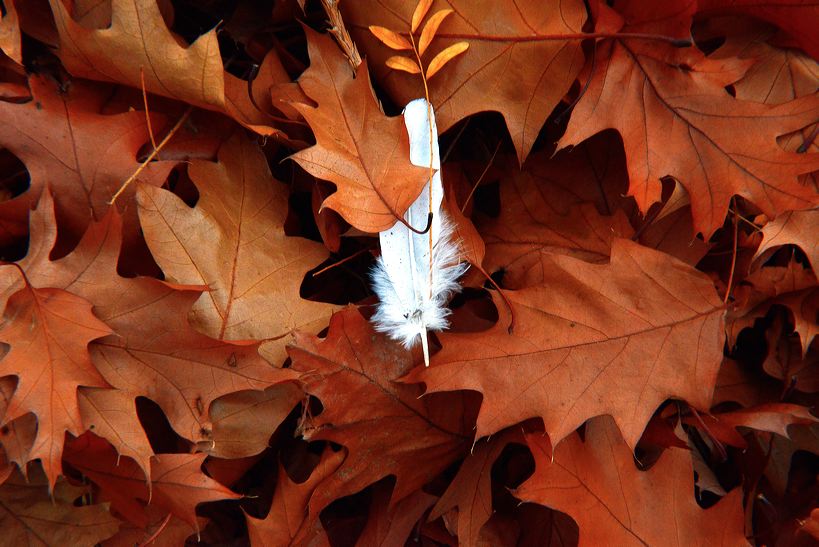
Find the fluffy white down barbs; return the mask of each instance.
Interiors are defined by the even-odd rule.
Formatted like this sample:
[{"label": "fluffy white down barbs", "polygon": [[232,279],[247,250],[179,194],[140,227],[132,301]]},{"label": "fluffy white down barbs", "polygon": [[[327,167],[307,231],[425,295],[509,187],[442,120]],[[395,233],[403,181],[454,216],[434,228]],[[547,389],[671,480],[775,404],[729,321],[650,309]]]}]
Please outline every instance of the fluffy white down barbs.
[{"label": "fluffy white down barbs", "polygon": [[[425,99],[416,99],[405,106],[404,115],[410,143],[410,159],[413,164],[422,167],[432,167],[435,171],[431,181],[403,216],[410,226],[420,230],[426,226],[429,212],[433,214],[429,233],[418,234],[411,231],[402,222],[396,222],[393,227],[379,234],[381,253],[372,272],[373,287],[380,301],[372,320],[377,330],[386,333],[409,349],[420,341],[423,345],[425,364],[429,364],[427,330],[440,331],[448,326],[447,316],[452,312],[445,306],[453,294],[460,290],[458,279],[469,266],[461,261],[458,242],[453,240],[453,227],[442,212],[443,189],[441,180],[437,129],[434,116]],[[428,113],[432,113],[430,125]]]}]

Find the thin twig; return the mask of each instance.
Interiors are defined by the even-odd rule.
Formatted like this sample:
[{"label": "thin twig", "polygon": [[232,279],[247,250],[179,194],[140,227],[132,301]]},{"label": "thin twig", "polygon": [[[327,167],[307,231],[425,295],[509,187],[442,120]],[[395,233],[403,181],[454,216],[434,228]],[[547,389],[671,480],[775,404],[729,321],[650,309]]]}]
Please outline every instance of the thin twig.
[{"label": "thin twig", "polygon": [[[738,236],[738,215],[734,212],[733,219],[733,251],[729,279],[724,298],[724,304],[727,304],[731,293],[735,271],[737,258]],[[733,206],[734,210],[736,207],[736,200],[732,198]]]},{"label": "thin twig", "polygon": [[161,142],[156,146],[152,152],[142,163],[137,169],[122,185],[109,202],[109,204],[114,204],[116,200],[153,160],[157,156],[159,152],[170,140],[183,125],[193,111],[193,106],[189,106]]},{"label": "thin twig", "polygon": [[154,150],[158,149],[157,148],[157,144],[154,135],[151,122],[148,104],[147,93],[145,83],[144,74],[144,70],[140,66],[141,87],[144,106],[144,110],[146,119],[147,127],[151,143]]},{"label": "thin twig", "polygon": [[364,248],[350,255],[311,274],[311,277],[315,277],[324,273],[329,270],[341,265],[371,250],[368,248]]},{"label": "thin twig", "polygon": [[473,186],[470,192],[461,208],[461,212],[464,212],[469,202],[477,188],[482,181],[488,171],[493,164],[496,156],[499,150],[501,144],[501,140],[499,140],[489,162],[488,162],[483,171],[476,182]]}]

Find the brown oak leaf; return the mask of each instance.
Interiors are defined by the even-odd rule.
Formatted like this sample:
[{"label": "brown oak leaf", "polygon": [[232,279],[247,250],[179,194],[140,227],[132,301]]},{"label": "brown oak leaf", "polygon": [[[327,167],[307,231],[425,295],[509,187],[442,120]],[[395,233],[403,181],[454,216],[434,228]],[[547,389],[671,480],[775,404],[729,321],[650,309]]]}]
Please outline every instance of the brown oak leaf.
[{"label": "brown oak leaf", "polygon": [[[355,74],[351,74],[349,63],[330,37],[306,29],[311,65],[299,78],[299,86],[318,106],[296,103],[292,105],[305,117],[316,137],[316,145],[290,156],[312,175],[335,184],[338,190],[323,201],[323,207],[334,209],[352,225],[363,231],[378,232],[393,226],[420,193],[428,179],[428,169],[411,165],[409,157],[409,140],[402,116],[388,117],[382,113],[372,90],[366,63],[361,64]],[[424,226],[413,227],[423,231]]]},{"label": "brown oak leaf", "polygon": [[291,480],[283,467],[279,466],[277,483],[269,512],[263,520],[246,515],[249,535],[251,543],[254,547],[276,547],[286,545],[329,545],[329,541],[321,528],[317,526],[316,515],[308,516],[308,503],[319,485],[336,471],[343,462],[345,455],[342,451],[334,451],[327,446],[324,451],[318,464],[307,479],[299,484]]},{"label": "brown oak leaf", "polygon": [[226,395],[215,400],[211,405],[210,414],[213,426],[210,440],[202,443],[199,448],[210,455],[219,458],[244,458],[258,454],[268,447],[270,438],[276,429],[287,417],[293,409],[304,397],[302,390],[293,381],[272,386],[263,391],[242,391]]},{"label": "brown oak leaf", "polygon": [[790,244],[800,247],[805,253],[815,271],[819,266],[819,243],[816,236],[819,231],[819,208],[805,211],[794,211],[786,213],[767,223],[762,229],[763,239],[753,259],[763,260],[779,247]]},{"label": "brown oak leaf", "polygon": [[478,442],[464,461],[449,486],[431,512],[428,520],[434,520],[456,507],[458,516],[457,531],[460,545],[477,545],[481,530],[493,514],[491,485],[492,479],[491,474],[492,466],[505,447],[511,442],[524,443],[523,437],[518,431],[510,430],[496,437]]},{"label": "brown oak leaf", "polygon": [[527,441],[535,459],[535,474],[514,491],[514,495],[524,501],[538,503],[568,513],[579,525],[579,546],[611,544],[622,545],[749,545],[744,535],[741,489],[735,489],[709,510],[702,510],[695,501],[691,457],[687,450],[672,448],[665,450],[658,461],[647,471],[638,471],[630,447],[623,440],[611,418],[599,417],[586,424],[584,442],[576,433],[555,449],[553,462],[550,443],[542,434],[527,434]]},{"label": "brown oak leaf", "polygon": [[75,505],[75,501],[88,490],[73,486],[64,480],[57,482],[50,496],[48,480],[40,469],[36,468],[26,479],[18,471],[0,487],[0,525],[3,531],[3,541],[9,545],[22,545],[44,547],[55,545],[93,545],[115,535],[120,525],[119,520],[110,514],[107,504],[98,504],[82,506]]},{"label": "brown oak leaf", "polygon": [[144,73],[145,86],[148,91],[206,108],[224,109],[224,72],[215,28],[204,34],[186,48],[168,29],[156,0],[112,0],[111,26],[101,29],[88,28],[75,21],[61,0],[49,0],[59,35],[58,55],[68,71],[77,77],[123,84],[139,89]]},{"label": "brown oak leaf", "polygon": [[[1,240],[5,245],[26,233],[28,209],[37,202],[46,184],[53,190],[60,227],[60,238],[69,248],[79,240],[92,220],[100,219],[110,207],[109,202],[119,187],[139,166],[137,154],[141,146],[149,140],[145,114],[140,112],[127,112],[111,115],[101,114],[109,93],[105,88],[81,81],[73,81],[63,93],[55,83],[42,76],[30,76],[29,81],[32,96],[30,101],[19,103],[0,101],[0,146],[7,148],[25,164],[30,176],[31,184],[28,190],[16,198],[0,203],[0,216],[4,225],[14,220],[19,227],[0,231]],[[175,162],[159,161],[150,163],[142,172],[139,181],[158,187],[164,182]],[[135,207],[127,207],[124,214],[126,243],[130,248],[140,236]],[[151,115],[154,131],[163,126],[161,116]],[[123,196],[123,203],[133,198],[132,187]]]},{"label": "brown oak leaf", "polygon": [[484,396],[477,422],[477,437],[482,437],[532,417],[541,417],[552,442],[556,445],[587,419],[602,414],[612,414],[629,446],[635,446],[652,414],[661,403],[671,397],[683,399],[699,408],[708,409],[722,356],[724,307],[707,276],[670,257],[627,240],[614,240],[609,264],[593,264],[565,256],[544,254],[527,274],[525,289],[505,292],[514,309],[515,329],[510,335],[507,331],[509,313],[498,299],[499,320],[491,330],[477,333],[441,334],[442,350],[432,358],[430,368],[415,368],[404,380],[425,383],[428,391],[477,390]]},{"label": "brown oak leaf", "polygon": [[284,349],[289,333],[296,329],[318,331],[326,325],[334,306],[298,298],[299,288],[305,273],[326,259],[328,253],[320,243],[284,235],[284,224],[287,213],[287,187],[272,178],[263,153],[253,141],[237,133],[219,149],[218,163],[200,160],[190,162],[189,173],[199,192],[198,204],[193,209],[171,192],[145,185],[140,186],[137,196],[140,218],[149,248],[168,279],[176,283],[207,286],[208,290],[194,306],[192,321],[197,328],[214,338],[268,340],[263,347],[263,354],[275,365],[287,358]]},{"label": "brown oak leaf", "polygon": [[198,530],[198,523],[195,510],[200,503],[225,499],[237,499],[241,497],[204,474],[200,468],[206,454],[156,454],[151,465],[150,481],[146,479],[142,469],[130,458],[119,457],[111,445],[99,437],[87,433],[67,444],[65,460],[99,487],[103,498],[110,502],[112,507],[129,520],[139,524],[148,519],[144,509],[148,503],[159,506]]},{"label": "brown oak leaf", "polygon": [[[305,438],[309,440],[328,440],[346,447],[347,455],[339,470],[323,482],[309,502],[311,514],[317,514],[334,499],[351,494],[389,475],[397,476],[392,501],[397,502],[437,475],[467,450],[471,439],[460,415],[464,411],[456,395],[419,399],[420,391],[418,387],[393,382],[413,366],[412,355],[398,344],[377,333],[355,308],[349,307],[332,316],[327,339],[297,332],[295,344],[288,347],[293,369],[301,372],[306,392],[320,399],[324,408],[320,415],[309,418],[303,426]],[[420,458],[429,463],[423,466],[416,465]]]},{"label": "brown oak leaf", "polygon": [[17,63],[23,65],[21,46],[21,35],[19,26],[19,22],[15,5],[15,0],[8,0],[3,3],[5,8],[4,13],[0,14],[0,51]]},{"label": "brown oak leaf", "polygon": [[[208,413],[211,402],[223,395],[237,391],[263,389],[273,384],[294,379],[298,376],[295,372],[271,366],[258,355],[258,344],[246,342],[231,343],[210,338],[194,330],[187,321],[187,314],[203,287],[176,286],[146,277],[128,278],[120,277],[116,270],[121,243],[121,218],[111,209],[100,222],[92,223],[75,250],[63,258],[52,261],[48,255],[54,244],[54,211],[50,193],[45,191],[38,207],[31,215],[31,241],[28,255],[19,263],[33,285],[55,287],[70,291],[93,303],[95,314],[113,330],[114,334],[96,342],[90,348],[93,364],[111,387],[127,395],[106,403],[99,401],[92,415],[82,417],[92,423],[103,413],[112,425],[107,431],[115,431],[121,422],[136,424],[134,399],[139,396],[149,397],[160,405],[176,432],[194,442],[209,441],[212,426]],[[130,444],[136,437],[116,434],[107,437],[122,453],[144,463],[152,454],[150,446],[142,443],[132,452]],[[22,284],[19,274],[7,267],[0,279],[0,300],[3,304]]]},{"label": "brown oak leaf", "polygon": [[[686,188],[690,196],[695,229],[708,239],[722,225],[731,197],[736,194],[746,198],[772,217],[790,210],[811,208],[819,201],[819,193],[813,188],[799,184],[798,176],[819,169],[819,154],[799,154],[782,150],[777,143],[777,137],[800,129],[814,122],[819,112],[819,97],[812,95],[775,106],[739,100],[729,95],[724,88],[741,78],[750,63],[739,59],[724,60],[708,58],[694,48],[679,49],[668,44],[622,39],[604,41],[597,48],[597,63],[592,75],[588,71],[581,77],[589,80],[588,88],[575,107],[565,134],[559,141],[560,148],[576,144],[605,129],[614,128],[623,136],[630,179],[629,191],[643,212],[660,199],[662,177],[673,176]],[[619,17],[607,8],[601,12],[601,19]],[[674,154],[664,153],[673,148]]]},{"label": "brown oak leaf", "polygon": [[25,462],[40,458],[52,488],[62,471],[61,461],[65,431],[78,435],[84,431],[78,405],[77,388],[81,386],[107,387],[107,383],[92,364],[88,349],[90,341],[112,334],[112,330],[93,315],[91,303],[81,297],[57,288],[36,288],[27,284],[8,298],[4,315],[4,323],[0,331],[0,342],[10,344],[10,351],[0,362],[0,375],[16,375],[18,379],[16,390],[6,409],[3,423],[16,419],[30,412],[37,416],[37,434]]},{"label": "brown oak leaf", "polygon": [[805,355],[819,330],[816,319],[819,312],[819,284],[813,271],[805,268],[793,259],[784,267],[765,266],[755,271],[734,290],[736,306],[727,316],[729,342],[734,343],[740,331],[744,328],[753,326],[755,320],[765,316],[773,305],[782,305],[789,309],[793,317],[794,328],[799,334],[802,347],[802,354]]}]

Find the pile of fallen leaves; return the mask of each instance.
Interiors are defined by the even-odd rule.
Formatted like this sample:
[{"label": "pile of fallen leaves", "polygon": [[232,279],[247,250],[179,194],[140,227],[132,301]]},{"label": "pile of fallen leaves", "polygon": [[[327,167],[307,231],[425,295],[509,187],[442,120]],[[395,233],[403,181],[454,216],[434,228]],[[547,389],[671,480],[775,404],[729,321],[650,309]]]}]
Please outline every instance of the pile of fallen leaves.
[{"label": "pile of fallen leaves", "polygon": [[[420,0],[266,0],[1,0],[0,5],[0,331],[0,524],[3,544],[84,545],[405,545],[810,545],[819,540],[819,431],[813,411],[819,389],[818,328],[819,8],[809,1],[689,0]],[[421,191],[428,171],[411,165],[401,107],[425,92],[419,66],[405,50],[420,38],[438,121],[447,204],[469,269],[453,302],[452,329],[431,337],[432,365],[373,330],[369,272],[378,253],[378,232],[391,226]]]}]

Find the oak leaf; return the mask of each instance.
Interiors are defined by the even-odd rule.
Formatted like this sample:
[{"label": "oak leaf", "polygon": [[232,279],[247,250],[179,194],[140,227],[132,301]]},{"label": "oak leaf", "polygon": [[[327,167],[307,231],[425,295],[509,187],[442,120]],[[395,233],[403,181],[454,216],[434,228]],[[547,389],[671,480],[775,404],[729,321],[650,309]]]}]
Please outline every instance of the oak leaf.
[{"label": "oak leaf", "polygon": [[536,178],[521,172],[500,184],[500,215],[479,223],[478,228],[486,244],[485,268],[491,272],[502,269],[504,273],[504,285],[511,289],[523,288],[522,278],[532,265],[539,262],[541,254],[545,252],[564,254],[592,262],[607,260],[614,238],[633,236],[633,230],[623,210],[615,210],[612,216],[601,216],[593,203],[585,203],[571,206],[565,214],[552,204],[550,185],[540,183]]},{"label": "oak leaf", "polygon": [[[31,239],[28,255],[19,263],[33,285],[46,285],[71,291],[93,303],[95,314],[113,330],[114,334],[94,343],[90,349],[94,365],[110,386],[129,396],[120,398],[109,410],[111,424],[122,423],[119,413],[135,414],[134,399],[139,396],[149,397],[161,406],[176,432],[194,442],[210,440],[211,422],[208,413],[211,402],[223,395],[237,391],[263,389],[273,384],[297,378],[297,373],[268,365],[258,354],[258,343],[233,343],[216,340],[195,331],[187,322],[187,314],[203,287],[174,286],[148,277],[126,278],[119,276],[116,269],[121,243],[121,221],[115,210],[110,210],[100,222],[92,223],[75,250],[63,258],[53,261],[48,258],[55,241],[53,204],[49,192],[44,192],[38,208],[31,215]],[[139,444],[137,453],[126,450],[133,437],[118,435],[107,437],[124,453],[143,463],[152,455],[150,446]],[[20,275],[7,268],[0,280],[0,304],[21,286]],[[100,411],[108,413],[101,403],[90,419],[96,420]]]},{"label": "oak leaf", "polygon": [[246,515],[246,519],[251,543],[254,547],[265,546],[276,547],[286,545],[299,545],[303,544],[316,545],[330,545],[321,529],[316,527],[317,515],[312,518],[308,515],[308,503],[318,487],[340,467],[346,455],[341,451],[335,452],[327,446],[324,451],[318,464],[305,482],[297,483],[290,479],[283,467],[279,466],[276,487],[268,514],[263,520]]},{"label": "oak leaf", "polygon": [[794,211],[786,213],[767,223],[762,228],[763,239],[753,259],[764,259],[781,246],[790,244],[798,246],[806,255],[814,270],[819,269],[819,243],[815,235],[819,232],[819,208],[805,211]]},{"label": "oak leaf", "polygon": [[[436,3],[436,10],[453,9],[454,13],[441,24],[429,53],[437,53],[457,42],[467,42],[470,50],[430,82],[430,99],[435,106],[438,129],[442,134],[460,120],[478,112],[497,111],[503,115],[520,163],[527,157],[546,119],[570,88],[582,67],[583,57],[580,39],[563,39],[560,35],[580,33],[587,13],[581,1],[562,0],[544,5],[538,2],[479,2],[463,0]],[[393,73],[383,67],[389,51],[369,35],[368,25],[379,25],[394,29],[409,29],[414,4],[397,0],[391,0],[372,5],[355,2],[342,3],[341,9],[356,41],[367,53],[380,80],[399,104],[424,95],[420,79],[410,75]]]},{"label": "oak leaf", "polygon": [[[311,65],[299,78],[299,86],[318,106],[297,103],[293,104],[310,125],[316,137],[317,145],[298,152],[290,157],[314,176],[334,183],[338,190],[324,201],[323,206],[334,209],[352,225],[363,231],[378,232],[393,226],[419,194],[427,181],[428,169],[411,165],[409,158],[409,142],[403,116],[387,117],[381,111],[372,90],[366,63],[361,64],[354,75],[350,74],[349,64],[330,37],[306,29]],[[423,231],[424,226],[413,227]]]},{"label": "oak leaf", "polygon": [[403,380],[425,383],[429,392],[466,389],[480,391],[484,397],[477,423],[477,437],[482,437],[532,417],[541,417],[553,444],[557,444],[591,416],[612,414],[629,446],[635,446],[652,414],[661,403],[671,397],[683,399],[699,408],[708,408],[722,356],[724,307],[708,277],[675,259],[626,240],[614,240],[609,264],[592,264],[566,256],[542,254],[524,278],[526,289],[505,292],[515,314],[515,329],[510,335],[507,331],[509,313],[498,299],[499,321],[490,331],[475,333],[439,335],[444,348],[432,358],[430,368],[414,368]]},{"label": "oak leaf", "polygon": [[57,288],[37,288],[27,285],[8,298],[4,315],[4,324],[0,330],[0,342],[10,344],[10,351],[0,362],[0,375],[16,375],[18,379],[16,390],[6,409],[3,424],[31,412],[37,416],[37,435],[26,461],[40,459],[52,488],[62,471],[61,460],[65,431],[77,435],[83,432],[82,421],[78,404],[77,387],[82,386],[107,387],[107,383],[93,366],[88,350],[90,341],[112,334],[112,330],[93,315],[91,302],[71,293]]},{"label": "oak leaf", "polygon": [[242,391],[226,395],[215,400],[210,407],[210,416],[213,424],[211,438],[199,447],[210,455],[219,458],[244,458],[258,454],[268,447],[271,435],[287,417],[293,409],[304,397],[302,390],[293,381],[272,386],[263,391]]},{"label": "oak leaf", "polygon": [[17,63],[23,65],[21,46],[21,36],[17,12],[14,4],[16,0],[7,0],[4,4],[4,13],[0,14],[0,51]]},{"label": "oak leaf", "polygon": [[662,177],[673,176],[687,189],[691,199],[694,228],[708,239],[722,225],[731,197],[736,194],[748,199],[772,217],[790,210],[814,207],[819,200],[816,190],[799,183],[798,176],[819,169],[819,154],[798,154],[782,150],[777,143],[777,136],[801,129],[815,121],[819,108],[819,97],[813,95],[775,106],[739,100],[726,93],[725,87],[740,79],[749,65],[749,61],[709,59],[693,48],[679,49],[663,43],[648,44],[626,39],[607,40],[597,47],[598,62],[593,74],[585,73],[588,88],[575,107],[565,134],[558,143],[560,148],[576,144],[604,129],[612,128],[619,131],[624,140],[630,179],[629,191],[643,212],[660,199]]},{"label": "oak leaf", "polygon": [[202,107],[220,110],[224,108],[224,72],[215,29],[204,34],[188,47],[184,47],[166,26],[156,0],[113,0],[111,26],[103,29],[86,28],[74,20],[61,0],[49,0],[60,37],[58,53],[67,70],[76,77],[126,84],[137,89],[141,88],[142,74],[148,91]]},{"label": "oak leaf", "polygon": [[649,471],[638,471],[630,447],[625,443],[610,418],[596,418],[586,425],[584,442],[576,433],[555,449],[553,462],[548,440],[540,434],[529,434],[526,438],[535,459],[535,474],[512,493],[521,500],[539,503],[567,513],[579,524],[579,546],[608,544],[627,545],[749,545],[744,536],[741,491],[737,488],[708,510],[701,509],[695,502],[691,459],[688,451],[674,448],[666,449]]},{"label": "oak leaf", "polygon": [[[712,58],[732,58],[749,59],[755,61],[742,78],[732,86],[737,98],[768,104],[782,104],[802,96],[814,94],[819,73],[819,63],[798,50],[787,47],[777,47],[777,29],[761,21],[745,18],[717,18],[709,30],[726,42],[712,54]],[[778,138],[779,145],[788,152],[819,152],[819,144],[815,141],[818,122]],[[800,183],[819,189],[819,171],[800,175]]]},{"label": "oak leaf", "polygon": [[[293,369],[301,372],[305,391],[319,399],[324,407],[320,415],[308,418],[303,427],[305,438],[311,441],[325,440],[344,445],[348,454],[338,471],[323,482],[309,502],[311,514],[317,514],[333,500],[353,493],[389,475],[397,476],[392,502],[401,500],[447,467],[468,449],[470,440],[459,414],[463,410],[456,396],[419,399],[419,386],[401,385],[393,381],[413,367],[412,355],[398,344],[377,333],[355,308],[348,308],[333,315],[327,337],[323,339],[297,332],[295,343],[288,347]],[[416,465],[420,457],[430,464],[422,466]]]},{"label": "oak leaf", "polygon": [[408,538],[412,537],[413,528],[417,526],[423,515],[438,498],[421,490],[417,490],[394,505],[390,508],[390,499],[392,491],[392,484],[388,481],[381,481],[375,486],[370,505],[370,511],[366,526],[357,540],[357,545],[365,546],[384,547],[405,543]]},{"label": "oak leaf", "polygon": [[753,272],[734,292],[736,305],[727,316],[729,340],[733,344],[742,328],[752,327],[756,319],[764,317],[773,305],[782,305],[789,309],[792,316],[795,330],[799,333],[803,357],[819,331],[816,318],[819,313],[819,284],[813,271],[807,269],[793,259],[784,267],[764,267]]},{"label": "oak leaf", "polygon": [[459,544],[468,546],[477,545],[481,530],[493,513],[491,485],[492,479],[491,474],[492,466],[506,446],[511,442],[524,443],[522,435],[516,431],[511,430],[496,437],[478,442],[464,461],[447,489],[438,501],[429,516],[429,520],[435,520],[457,506],[458,522],[457,527]]},{"label": "oak leaf", "polygon": [[73,486],[63,480],[56,483],[50,496],[48,480],[40,469],[36,469],[26,480],[18,471],[0,487],[0,526],[3,530],[3,541],[10,545],[46,546],[59,545],[93,545],[116,534],[120,524],[119,520],[111,515],[106,504],[78,506],[74,502],[88,490]]},{"label": "oak leaf", "polygon": [[[54,82],[42,76],[30,76],[31,100],[21,104],[0,101],[0,117],[5,121],[0,126],[0,146],[7,148],[25,164],[30,176],[30,189],[14,199],[0,203],[0,217],[17,219],[22,226],[18,233],[3,234],[3,241],[7,244],[26,232],[28,209],[36,203],[47,184],[53,191],[60,228],[60,238],[69,248],[79,240],[92,220],[101,218],[110,207],[109,201],[120,186],[139,166],[137,155],[141,146],[149,140],[145,114],[141,112],[127,112],[111,115],[101,114],[109,94],[107,90],[83,81],[73,81],[64,92],[59,90]],[[142,172],[139,179],[146,184],[158,186],[164,182],[174,164],[166,160],[150,163]],[[139,228],[135,208],[131,207],[125,211],[125,236],[127,245],[131,248],[139,237]],[[152,114],[152,125],[155,131],[163,126],[162,118]],[[134,189],[129,189],[122,197],[124,202],[132,198]]]},{"label": "oak leaf", "polygon": [[702,427],[703,421],[707,426],[709,435],[725,443],[742,448],[747,448],[747,444],[736,428],[741,427],[778,434],[789,439],[788,426],[802,424],[816,424],[819,420],[813,416],[807,408],[799,405],[784,403],[766,403],[760,405],[732,411],[700,416],[702,422],[691,417],[686,417],[683,422],[693,426]]},{"label": "oak leaf", "polygon": [[299,298],[298,293],[304,274],[327,258],[328,253],[320,243],[284,235],[284,224],[287,213],[287,187],[272,178],[263,153],[254,142],[238,133],[220,147],[217,163],[201,160],[190,162],[189,173],[200,194],[196,206],[191,208],[172,192],[141,184],[137,194],[140,219],[148,246],[167,279],[180,284],[205,285],[209,289],[195,305],[191,319],[194,326],[213,338],[268,340],[263,347],[263,354],[275,365],[287,358],[284,349],[289,333],[295,329],[318,331],[326,325],[333,306]]},{"label": "oak leaf", "polygon": [[789,33],[796,41],[798,45],[814,58],[819,58],[819,37],[815,31],[817,18],[819,14],[819,8],[812,0],[797,0],[790,2],[747,0],[697,0],[697,6],[699,11],[705,14],[720,13],[735,13],[746,14],[775,24]]},{"label": "oak leaf", "polygon": [[112,507],[130,520],[140,523],[144,516],[144,509],[147,504],[154,504],[171,513],[198,530],[198,523],[195,511],[197,504],[224,499],[237,499],[242,497],[202,473],[201,466],[206,454],[156,454],[152,461],[150,479],[146,478],[141,468],[131,458],[121,458],[109,444],[98,437],[87,433],[73,441],[67,446],[65,460],[72,466],[100,487],[102,497],[111,502]]}]

